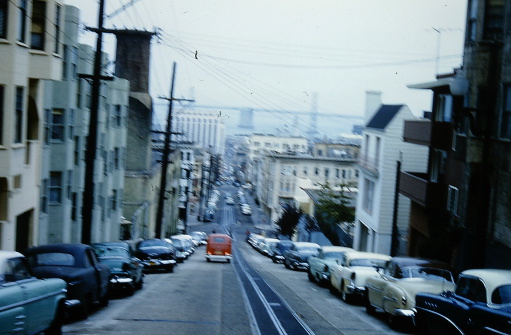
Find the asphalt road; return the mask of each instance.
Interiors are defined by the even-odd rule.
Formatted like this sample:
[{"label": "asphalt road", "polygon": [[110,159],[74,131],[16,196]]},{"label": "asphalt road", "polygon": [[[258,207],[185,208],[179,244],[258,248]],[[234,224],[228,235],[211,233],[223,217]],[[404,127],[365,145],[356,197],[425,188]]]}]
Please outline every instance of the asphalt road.
[{"label": "asphalt road", "polygon": [[383,318],[368,315],[362,305],[348,305],[338,297],[331,294],[328,290],[308,281],[306,272],[288,270],[281,264],[276,264],[250,247],[245,241],[245,230],[256,230],[254,223],[261,219],[255,207],[253,217],[240,214],[239,206],[223,205],[223,194],[215,220],[207,223],[188,220],[189,231],[222,232],[231,232],[234,239],[234,259],[232,263],[205,262],[204,247],[199,247],[193,256],[176,267],[174,273],[155,273],[146,275],[143,288],[130,297],[113,297],[109,306],[96,310],[87,320],[66,324],[63,329],[64,334],[209,334],[213,335],[250,334],[258,335],[289,334],[345,335],[412,334],[410,328],[399,331],[391,330]]}]

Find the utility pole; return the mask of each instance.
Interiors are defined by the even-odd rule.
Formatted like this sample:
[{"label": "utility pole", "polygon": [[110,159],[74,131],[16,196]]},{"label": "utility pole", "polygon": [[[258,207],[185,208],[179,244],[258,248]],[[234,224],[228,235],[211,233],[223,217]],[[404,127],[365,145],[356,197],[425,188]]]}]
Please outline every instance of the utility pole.
[{"label": "utility pole", "polygon": [[102,47],[103,21],[105,0],[99,0],[99,6],[97,39],[92,80],[91,102],[89,126],[89,130],[87,140],[85,163],[85,178],[82,209],[82,235],[81,239],[82,243],[87,244],[91,242],[91,233],[94,204],[94,175],[97,146],[97,129],[101,81],[101,69]]},{"label": "utility pole", "polygon": [[172,106],[174,100],[183,101],[191,101],[193,100],[179,99],[174,99],[173,94],[175,82],[176,72],[176,64],[174,61],[173,66],[173,72],[170,93],[170,97],[166,100],[169,100],[169,105],[167,118],[166,129],[163,133],[165,137],[162,158],[162,166],[160,186],[157,212],[155,228],[155,238],[161,238],[163,222],[164,205],[166,197],[165,198],[167,179],[167,173],[169,160],[172,124]]},{"label": "utility pole", "polygon": [[395,189],[393,215],[392,226],[391,245],[390,256],[397,256],[399,248],[399,233],[397,221],[398,217],[399,201],[399,197],[400,179],[401,169],[402,153],[400,152],[399,160],[397,161]]}]

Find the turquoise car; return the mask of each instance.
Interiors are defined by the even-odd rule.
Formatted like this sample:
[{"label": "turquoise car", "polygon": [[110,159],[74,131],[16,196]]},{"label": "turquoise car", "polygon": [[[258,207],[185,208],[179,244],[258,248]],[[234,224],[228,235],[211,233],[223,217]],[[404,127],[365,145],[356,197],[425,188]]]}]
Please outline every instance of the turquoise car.
[{"label": "turquoise car", "polygon": [[27,265],[25,257],[20,253],[12,251],[0,251],[0,334],[33,334],[43,332],[50,334],[59,334],[64,319],[66,300],[66,289],[67,283],[63,280],[55,278],[47,279],[38,279],[32,275],[31,271]]}]

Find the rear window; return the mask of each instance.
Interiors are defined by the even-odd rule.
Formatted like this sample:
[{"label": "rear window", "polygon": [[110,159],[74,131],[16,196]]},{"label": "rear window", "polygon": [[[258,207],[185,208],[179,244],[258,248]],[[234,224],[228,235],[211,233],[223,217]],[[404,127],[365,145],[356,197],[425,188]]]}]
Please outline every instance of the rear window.
[{"label": "rear window", "polygon": [[492,299],[492,303],[497,304],[511,304],[511,285],[503,285],[505,286],[501,286],[494,290],[494,291],[491,298]]},{"label": "rear window", "polygon": [[471,277],[460,276],[457,285],[455,292],[458,295],[470,300],[477,302],[481,302],[486,303],[486,289],[483,283],[479,278]]},{"label": "rear window", "polygon": [[75,259],[73,255],[66,253],[59,253],[56,252],[52,253],[45,253],[32,255],[28,258],[30,266],[75,266]]},{"label": "rear window", "polygon": [[214,237],[213,240],[213,242],[221,243],[225,243],[226,241],[226,239],[222,237]]}]

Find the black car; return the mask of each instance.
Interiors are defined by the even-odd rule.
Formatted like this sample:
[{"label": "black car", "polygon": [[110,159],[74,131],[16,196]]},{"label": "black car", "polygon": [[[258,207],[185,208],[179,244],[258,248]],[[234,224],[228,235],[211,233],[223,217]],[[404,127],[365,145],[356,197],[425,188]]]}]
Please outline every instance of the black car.
[{"label": "black car", "polygon": [[418,328],[425,334],[465,334],[470,335],[511,334],[511,270],[491,269],[470,269],[462,272],[458,279],[455,291],[446,291],[438,295],[423,293],[416,294],[416,313],[414,321]]},{"label": "black car", "polygon": [[104,242],[91,244],[96,254],[101,262],[109,266],[111,272],[110,281],[110,290],[122,290],[132,295],[136,289],[141,289],[143,285],[143,265],[141,261],[134,256],[134,251],[129,243],[125,242]]},{"label": "black car", "polygon": [[68,304],[71,304],[78,308],[79,316],[85,318],[88,316],[92,303],[98,303],[104,306],[108,304],[108,294],[110,274],[110,270],[108,266],[100,262],[93,250],[91,246],[77,243],[64,243],[58,244],[44,245],[28,249],[25,254],[34,273],[39,278],[61,278],[67,282]]},{"label": "black car", "polygon": [[135,256],[143,262],[145,272],[156,270],[164,270],[168,272],[173,272],[176,261],[176,250],[174,246],[162,239],[148,239],[148,240],[137,241],[135,248]]},{"label": "black car", "polygon": [[276,245],[271,247],[273,253],[271,256],[272,261],[275,263],[282,263],[284,262],[284,258],[283,254],[289,249],[293,246],[294,242],[289,240],[282,240],[276,243]]},{"label": "black car", "polygon": [[284,264],[288,269],[297,270],[307,270],[309,265],[308,264],[308,258],[311,256],[316,256],[319,254],[320,248],[319,244],[308,242],[295,242],[292,247],[283,254],[284,258]]}]

